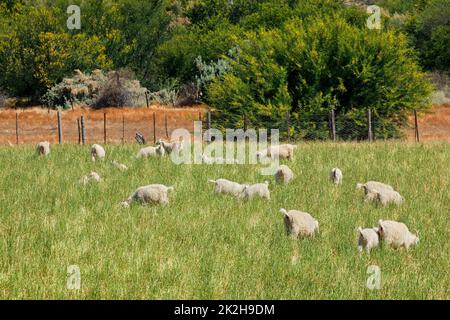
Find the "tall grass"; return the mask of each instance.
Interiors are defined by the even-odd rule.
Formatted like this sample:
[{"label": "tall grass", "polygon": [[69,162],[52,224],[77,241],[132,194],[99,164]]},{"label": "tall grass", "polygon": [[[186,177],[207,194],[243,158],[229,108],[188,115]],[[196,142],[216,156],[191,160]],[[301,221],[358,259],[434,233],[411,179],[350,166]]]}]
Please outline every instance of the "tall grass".
[{"label": "tall grass", "polygon": [[[289,164],[296,174],[295,182],[286,186],[276,186],[271,178],[272,199],[268,201],[256,199],[248,202],[213,193],[213,187],[207,180],[221,177],[241,182],[253,182],[266,180],[254,165],[174,165],[168,157],[139,160],[134,158],[139,146],[106,146],[108,160],[100,163],[90,162],[88,148],[74,145],[53,146],[49,158],[37,158],[32,146],[0,147],[0,298],[101,299],[111,298],[154,299],[369,299],[448,299],[450,279],[449,235],[450,143],[407,144],[403,143],[345,144],[313,143],[298,145],[295,163]],[[384,247],[374,250],[371,255],[357,256],[357,226],[374,226],[380,218],[398,220],[419,231],[421,243],[408,252]],[[355,190],[355,183],[369,180],[379,180],[393,185],[407,200],[401,207],[378,208],[363,202],[362,194]],[[310,212],[321,223],[320,234],[313,238],[295,241],[285,235],[282,217],[278,211],[282,207]],[[134,205],[130,210],[121,208],[117,205],[137,187],[151,183],[161,183],[176,186],[167,207]],[[366,287],[367,267],[374,264],[381,268],[381,290],[370,290]],[[67,290],[68,265],[78,265],[81,272],[81,290]],[[344,184],[337,188],[327,181],[329,170],[337,165],[344,171]],[[92,170],[99,172],[104,180],[99,184],[79,186],[78,179]],[[131,166],[127,172],[117,171],[108,163],[112,158]]]}]

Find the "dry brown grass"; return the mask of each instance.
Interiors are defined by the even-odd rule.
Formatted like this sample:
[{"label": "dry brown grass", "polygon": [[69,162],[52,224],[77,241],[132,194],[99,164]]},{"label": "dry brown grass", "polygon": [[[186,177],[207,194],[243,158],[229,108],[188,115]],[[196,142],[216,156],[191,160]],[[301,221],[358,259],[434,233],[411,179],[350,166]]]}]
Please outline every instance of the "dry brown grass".
[{"label": "dry brown grass", "polygon": [[[431,109],[425,112],[419,112],[418,115],[419,133],[421,141],[441,141],[450,140],[450,106],[443,105],[441,106],[435,106]],[[407,136],[409,141],[415,141],[414,124],[414,118],[410,116],[411,129],[407,130]]]},{"label": "dry brown grass", "polygon": [[[169,137],[172,131],[177,128],[184,128],[193,131],[193,121],[199,119],[199,114],[204,114],[207,110],[206,106],[200,105],[187,108],[172,108],[156,105],[149,108],[109,108],[98,110],[80,107],[76,107],[72,110],[62,111],[63,138],[64,142],[78,142],[78,136],[77,119],[83,115],[86,122],[87,143],[103,142],[103,114],[107,113],[107,143],[122,143],[122,116],[125,121],[125,142],[133,142],[136,131],[142,132],[149,143],[153,141],[153,111],[156,115],[156,138],[167,138],[165,127],[165,116],[167,120]],[[53,143],[58,142],[57,125],[57,111],[37,107],[20,110],[8,109],[0,111],[0,144],[16,143],[15,126],[16,111],[19,116],[19,143],[35,143],[42,140],[47,140]],[[434,107],[428,111],[419,113],[419,125],[421,141],[435,141],[450,140],[450,106],[443,105]],[[406,130],[408,141],[414,141],[414,119],[410,116],[410,128]]]},{"label": "dry brown grass", "polygon": [[[136,131],[141,132],[149,142],[153,142],[153,112],[156,116],[156,138],[167,138],[165,126],[165,118],[167,117],[167,129],[169,135],[175,128],[184,128],[193,131],[193,121],[198,120],[200,115],[206,111],[204,106],[200,105],[188,108],[167,108],[160,106],[153,106],[149,108],[107,108],[99,110],[88,108],[76,107],[72,110],[62,111],[63,142],[78,142],[78,132],[77,119],[83,115],[85,120],[87,143],[103,142],[103,118],[105,112],[107,117],[107,143],[122,143],[122,118],[125,123],[125,142],[133,141]],[[58,142],[57,123],[57,114],[56,110],[49,110],[36,107],[23,110],[8,109],[0,111],[0,144],[16,143],[15,127],[16,111],[19,116],[19,143],[35,143],[42,140],[47,140],[53,143]]]}]

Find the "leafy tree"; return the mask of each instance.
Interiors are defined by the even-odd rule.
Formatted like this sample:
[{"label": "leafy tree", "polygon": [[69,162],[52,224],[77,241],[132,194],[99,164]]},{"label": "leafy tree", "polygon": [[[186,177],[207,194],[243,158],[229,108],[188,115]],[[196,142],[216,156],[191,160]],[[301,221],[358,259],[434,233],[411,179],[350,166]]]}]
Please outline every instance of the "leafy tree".
[{"label": "leafy tree", "polygon": [[[305,137],[314,138],[324,137],[328,114],[332,108],[340,116],[357,125],[369,107],[379,119],[387,119],[384,125],[389,127],[389,137],[398,134],[392,130],[404,121],[404,111],[424,105],[431,88],[416,62],[412,51],[408,48],[406,38],[392,31],[384,32],[375,31],[371,32],[353,25],[338,15],[327,17],[312,17],[303,20],[296,18],[289,20],[281,29],[269,31],[262,30],[256,33],[247,33],[245,39],[240,43],[241,52],[238,57],[227,57],[233,68],[232,72],[215,81],[209,86],[207,98],[210,104],[220,112],[220,119],[227,125],[240,126],[238,114],[247,113],[255,126],[277,126],[283,122],[285,113],[289,110]],[[325,124],[323,128],[311,128],[312,122]]]},{"label": "leafy tree", "polygon": [[415,25],[415,30],[413,31],[414,45],[419,49],[419,56],[424,66],[428,69],[433,70],[435,69],[445,71],[450,75],[450,56],[448,46],[450,35],[450,0],[434,0],[418,15]]},{"label": "leafy tree", "polygon": [[105,47],[97,36],[90,37],[84,34],[70,34],[64,31],[63,17],[67,17],[60,10],[43,6],[23,6],[18,13],[13,13],[10,18],[12,28],[10,33],[0,35],[0,63],[4,69],[0,77],[0,86],[13,95],[20,96],[31,96],[36,100],[50,88],[56,81],[61,80],[64,75],[70,74],[76,69],[92,70],[96,68],[108,68],[112,65],[106,54]]}]

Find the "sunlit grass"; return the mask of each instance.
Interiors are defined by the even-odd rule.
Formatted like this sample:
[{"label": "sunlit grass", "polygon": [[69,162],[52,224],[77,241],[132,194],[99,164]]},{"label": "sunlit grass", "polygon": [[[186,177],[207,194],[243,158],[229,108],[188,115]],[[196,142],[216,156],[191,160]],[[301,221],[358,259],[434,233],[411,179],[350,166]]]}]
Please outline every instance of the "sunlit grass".
[{"label": "sunlit grass", "polygon": [[[254,182],[268,180],[259,174],[260,165],[173,165],[169,157],[135,160],[138,145],[106,146],[108,160],[101,163],[90,162],[88,148],[74,145],[53,146],[49,158],[37,158],[32,146],[0,147],[0,298],[103,299],[109,298],[156,299],[281,299],[377,299],[450,298],[449,289],[450,143],[413,144],[380,142],[372,144],[343,143],[338,144],[322,143],[300,144],[296,151],[295,163],[288,164],[296,174],[294,182],[287,186],[276,186],[271,178],[271,200],[239,201],[231,197],[215,194],[207,179],[224,178],[241,182]],[[356,247],[358,226],[375,226],[379,218],[400,220],[420,233],[421,243],[408,252],[382,248],[360,258]],[[151,183],[159,183],[176,186],[168,207],[135,206],[124,210],[117,205],[137,187]],[[320,223],[320,235],[310,239],[295,241],[285,236],[281,214],[277,211],[281,208],[309,211]],[[362,201],[362,194],[355,190],[356,182],[376,180],[392,184],[407,200],[401,207],[378,208]],[[367,269],[370,265],[380,266],[382,274],[382,290],[366,289]],[[68,265],[79,265],[81,272],[81,290],[68,290],[66,286]],[[334,166],[340,167],[344,174],[344,184],[338,188],[327,181],[329,171]],[[93,170],[98,171],[104,180],[99,184],[78,185],[79,178]],[[108,162],[114,159],[131,167],[125,173],[115,169]]]}]

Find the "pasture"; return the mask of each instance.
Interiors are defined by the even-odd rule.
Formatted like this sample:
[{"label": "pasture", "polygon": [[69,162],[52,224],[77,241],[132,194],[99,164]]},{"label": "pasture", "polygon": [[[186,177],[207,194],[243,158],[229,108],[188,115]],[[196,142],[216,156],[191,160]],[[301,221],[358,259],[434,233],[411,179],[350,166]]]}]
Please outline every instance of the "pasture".
[{"label": "pasture", "polygon": [[[290,185],[275,185],[273,177],[259,176],[259,165],[174,165],[168,156],[163,158],[135,159],[139,145],[106,145],[106,161],[93,163],[89,156],[90,146],[53,145],[49,158],[38,158],[32,145],[0,146],[0,299],[385,299],[450,299],[450,293],[450,196],[450,142],[438,142],[419,144],[400,142],[377,142],[372,144],[360,143],[301,143],[297,149],[295,161],[288,164],[297,176]],[[420,243],[408,251],[391,249],[384,246],[360,257],[357,251],[357,226],[374,227],[379,219],[391,219],[406,223],[412,232],[419,231]],[[270,180],[271,200],[256,199],[248,201],[238,200],[230,196],[215,194],[207,179],[225,178],[240,182],[256,182]],[[286,236],[279,208],[296,209],[311,213],[320,223],[320,234],[312,238],[295,241]],[[355,190],[356,183],[375,180],[392,184],[406,199],[401,207],[380,208],[364,202],[361,190]],[[134,205],[127,210],[117,204],[128,197],[138,186],[159,183],[175,186],[168,207]],[[381,268],[381,290],[371,290],[366,287],[367,269],[371,264]],[[81,274],[81,290],[67,290],[67,268],[70,264],[79,266]],[[336,165],[344,174],[343,185],[336,187],[328,181],[329,170]],[[98,184],[79,185],[78,179],[93,170],[99,173],[103,180]],[[112,167],[110,161],[115,159],[129,166],[129,170],[122,172]]]}]

